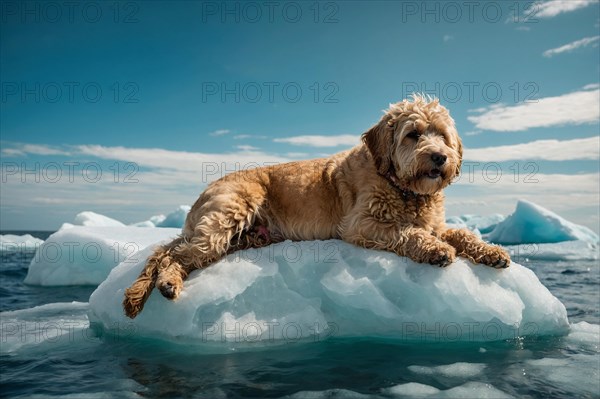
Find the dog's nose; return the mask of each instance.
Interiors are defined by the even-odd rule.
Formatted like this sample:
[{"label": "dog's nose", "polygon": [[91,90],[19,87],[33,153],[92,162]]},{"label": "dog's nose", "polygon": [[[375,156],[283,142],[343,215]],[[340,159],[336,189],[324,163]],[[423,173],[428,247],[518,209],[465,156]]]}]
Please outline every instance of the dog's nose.
[{"label": "dog's nose", "polygon": [[446,162],[447,158],[448,157],[444,154],[440,153],[433,153],[431,156],[432,161],[434,162],[436,166],[441,166]]}]

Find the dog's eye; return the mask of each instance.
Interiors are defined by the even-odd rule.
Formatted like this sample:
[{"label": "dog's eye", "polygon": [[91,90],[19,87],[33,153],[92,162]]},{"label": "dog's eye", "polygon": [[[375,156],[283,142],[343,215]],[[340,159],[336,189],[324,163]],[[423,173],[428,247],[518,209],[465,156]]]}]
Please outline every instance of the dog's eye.
[{"label": "dog's eye", "polygon": [[417,130],[414,130],[410,132],[406,135],[406,137],[417,140],[419,139],[421,135]]}]

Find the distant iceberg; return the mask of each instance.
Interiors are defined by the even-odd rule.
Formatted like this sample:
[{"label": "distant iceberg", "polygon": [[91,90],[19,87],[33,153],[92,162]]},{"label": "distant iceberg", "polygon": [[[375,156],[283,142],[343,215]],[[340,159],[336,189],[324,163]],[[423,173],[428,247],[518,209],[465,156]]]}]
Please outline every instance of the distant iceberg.
[{"label": "distant iceberg", "polygon": [[574,241],[579,240],[594,244],[598,243],[598,235],[587,227],[575,224],[566,220],[560,216],[534,203],[524,200],[518,200],[515,212],[499,223],[495,227],[486,238],[490,242],[506,245],[537,243],[554,243],[566,241]]},{"label": "distant iceberg", "polygon": [[505,219],[505,216],[498,214],[494,214],[487,216],[483,216],[467,214],[459,216],[452,216],[447,218],[446,222],[450,227],[457,228],[467,228],[479,235],[486,234],[492,231],[497,225],[499,223]]},{"label": "distant iceberg", "polygon": [[[165,216],[163,214],[152,216],[147,220],[131,224],[132,227],[143,227],[152,228],[156,227],[165,228],[182,228],[191,207],[187,205],[182,205]],[[122,227],[126,225],[120,221],[107,216],[90,211],[85,211],[77,214],[72,223],[64,223],[60,229],[69,228],[73,226],[104,227]]]},{"label": "distant iceberg", "polygon": [[598,260],[600,257],[600,250],[597,244],[590,243],[585,241],[577,240],[579,241],[567,241],[556,243],[539,243],[512,245],[504,246],[508,251],[512,259],[520,262],[533,260],[542,261],[567,261]]},{"label": "distant iceberg", "polygon": [[131,262],[139,251],[150,245],[162,240],[175,237],[182,231],[178,229],[148,229],[136,227],[124,226],[101,227],[95,226],[72,226],[60,230],[53,234],[40,246],[31,262],[25,281],[26,284],[48,286],[73,285],[98,285],[105,279],[113,268],[131,255]]},{"label": "distant iceberg", "polygon": [[15,251],[35,251],[44,241],[40,239],[34,237],[28,234],[22,235],[14,235],[9,234],[5,235],[0,235],[0,251],[6,252]]},{"label": "distant iceberg", "polygon": [[154,290],[141,314],[133,321],[124,316],[121,304],[125,290],[135,279],[144,265],[144,259],[152,252],[150,247],[138,254],[136,264],[125,262],[116,267],[91,296],[89,317],[94,327],[118,334],[114,326],[129,326],[127,333],[179,342],[192,342],[230,348],[309,340],[320,340],[328,337],[379,336],[412,341],[494,341],[530,335],[564,334],[569,328],[565,306],[545,288],[531,270],[514,263],[508,269],[498,270],[460,259],[446,268],[420,264],[391,253],[360,248],[338,240],[301,242],[288,241],[259,249],[252,249],[232,254],[206,269],[194,271],[187,280],[180,298],[174,302],[167,300]]},{"label": "distant iceberg", "polygon": [[185,222],[185,220],[191,208],[191,207],[186,205],[182,205],[174,211],[170,213],[162,220],[156,220],[155,225],[156,227],[169,228],[182,228]]},{"label": "distant iceberg", "polygon": [[150,227],[173,228],[182,228],[184,224],[186,217],[192,207],[185,205],[181,205],[174,211],[166,215],[157,215],[153,216],[148,220],[140,222],[133,224],[133,226],[144,227]]},{"label": "distant iceberg", "polygon": [[119,221],[106,216],[89,211],[85,211],[77,214],[74,220],[74,225],[86,226],[105,227],[120,227],[125,225]]}]

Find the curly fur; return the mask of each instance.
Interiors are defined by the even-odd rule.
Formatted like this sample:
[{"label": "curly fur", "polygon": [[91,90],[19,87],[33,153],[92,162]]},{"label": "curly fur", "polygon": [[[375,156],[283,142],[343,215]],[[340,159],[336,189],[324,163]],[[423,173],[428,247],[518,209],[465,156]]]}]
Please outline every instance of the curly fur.
[{"label": "curly fur", "polygon": [[392,104],[380,121],[362,136],[363,144],[327,158],[295,162],[232,173],[210,184],[193,206],[187,217],[181,237],[166,245],[158,247],[133,285],[126,290],[123,304],[126,315],[133,318],[139,315],[155,284],[166,298],[173,299],[179,297],[185,277],[194,269],[206,267],[233,251],[266,245],[284,240],[341,239],[362,247],[390,251],[418,262],[447,267],[459,255],[475,262],[498,268],[508,267],[510,260],[508,254],[499,247],[485,243],[468,230],[446,228],[443,191],[459,173],[462,159],[462,145],[453,120],[446,109],[436,100],[415,95],[412,100]]}]

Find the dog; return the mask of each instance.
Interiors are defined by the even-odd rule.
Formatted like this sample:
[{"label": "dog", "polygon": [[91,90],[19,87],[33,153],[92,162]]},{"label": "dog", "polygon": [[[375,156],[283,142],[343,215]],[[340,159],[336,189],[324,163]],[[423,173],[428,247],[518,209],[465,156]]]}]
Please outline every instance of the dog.
[{"label": "dog", "polygon": [[455,229],[446,227],[443,190],[459,175],[462,161],[462,143],[450,114],[435,98],[413,95],[412,99],[391,104],[379,122],[362,135],[362,143],[351,149],[326,158],[295,162],[240,171],[225,176],[209,185],[190,210],[180,237],[156,249],[136,281],[125,291],[124,310],[128,317],[135,318],[141,311],[155,285],[166,298],[173,300],[179,296],[185,279],[192,270],[209,266],[229,253],[243,249],[260,247],[285,240],[315,240],[340,239],[361,247],[392,252],[417,262],[446,267],[459,256],[495,268],[507,268],[511,262],[508,253],[500,247],[486,243],[467,229]]}]

